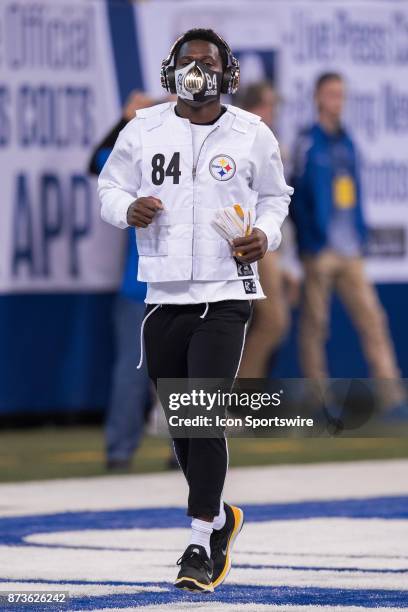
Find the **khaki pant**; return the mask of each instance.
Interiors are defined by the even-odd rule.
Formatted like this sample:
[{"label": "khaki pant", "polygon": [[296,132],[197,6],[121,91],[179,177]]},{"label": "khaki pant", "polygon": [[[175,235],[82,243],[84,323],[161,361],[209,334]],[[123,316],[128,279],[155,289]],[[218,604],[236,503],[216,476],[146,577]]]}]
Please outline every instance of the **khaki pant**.
[{"label": "khaki pant", "polygon": [[[399,374],[386,316],[375,290],[368,280],[365,273],[363,259],[359,257],[343,257],[328,249],[318,255],[305,257],[303,262],[305,274],[304,289],[301,310],[299,339],[300,343],[300,361],[305,378],[328,378],[328,373],[325,346],[328,334],[330,297],[333,290],[337,292],[350,316],[359,335],[363,351],[372,377],[386,379],[399,379]],[[385,404],[398,403],[404,399],[400,383],[389,386],[385,382],[387,399],[383,397]]]},{"label": "khaki pant", "polygon": [[267,376],[268,363],[272,352],[278,348],[288,328],[289,322],[288,307],[283,294],[282,281],[279,265],[279,254],[275,252],[267,252],[264,257],[258,263],[259,276],[266,299],[254,300],[254,308],[253,319],[246,339],[245,348],[238,376],[242,378],[262,378]]}]

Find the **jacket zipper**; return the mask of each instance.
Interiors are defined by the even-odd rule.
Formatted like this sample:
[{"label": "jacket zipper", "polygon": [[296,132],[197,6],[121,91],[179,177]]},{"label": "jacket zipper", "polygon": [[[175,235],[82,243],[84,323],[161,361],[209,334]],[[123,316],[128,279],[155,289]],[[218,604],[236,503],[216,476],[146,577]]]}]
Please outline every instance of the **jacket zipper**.
[{"label": "jacket zipper", "polygon": [[201,152],[204,145],[209,136],[215,132],[220,126],[218,124],[215,128],[208,133],[201,144],[198,154],[195,167],[193,164],[192,174],[193,178],[193,180],[195,180],[198,163]]},{"label": "jacket zipper", "polygon": [[196,177],[197,169],[201,152],[206,141],[209,137],[212,134],[221,126],[217,125],[215,128],[208,133],[202,142],[199,150],[195,164],[195,166],[193,162],[192,174],[193,186],[193,225],[192,248],[192,253],[191,251],[192,259],[192,267],[191,278],[193,278],[193,256],[194,234],[194,212],[195,196],[195,192],[194,185]]}]

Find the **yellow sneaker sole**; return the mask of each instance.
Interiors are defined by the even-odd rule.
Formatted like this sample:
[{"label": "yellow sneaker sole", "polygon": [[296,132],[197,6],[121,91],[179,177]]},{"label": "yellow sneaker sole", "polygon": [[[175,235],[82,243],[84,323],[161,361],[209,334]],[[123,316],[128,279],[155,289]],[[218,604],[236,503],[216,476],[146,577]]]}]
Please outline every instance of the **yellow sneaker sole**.
[{"label": "yellow sneaker sole", "polygon": [[213,584],[211,582],[209,585],[201,583],[193,578],[187,577],[181,577],[174,582],[174,586],[183,590],[187,590],[193,592],[213,592],[214,590]]},{"label": "yellow sneaker sole", "polygon": [[233,531],[231,533],[227,546],[227,551],[224,568],[216,580],[212,583],[214,588],[218,586],[223,583],[227,576],[231,568],[231,554],[234,543],[242,528],[244,520],[244,516],[243,511],[239,508],[234,506],[230,506],[233,512],[235,522]]}]

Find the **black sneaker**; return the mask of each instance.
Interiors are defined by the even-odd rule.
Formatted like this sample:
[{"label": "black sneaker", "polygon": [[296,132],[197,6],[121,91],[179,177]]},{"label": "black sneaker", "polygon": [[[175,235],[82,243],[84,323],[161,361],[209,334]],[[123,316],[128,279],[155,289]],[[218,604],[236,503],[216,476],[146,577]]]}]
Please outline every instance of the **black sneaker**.
[{"label": "black sneaker", "polygon": [[210,592],[214,590],[212,585],[213,569],[213,562],[208,556],[204,547],[200,545],[191,544],[187,548],[183,555],[176,563],[180,566],[180,570],[174,584],[178,588],[191,591]]},{"label": "black sneaker", "polygon": [[222,584],[229,572],[231,567],[231,553],[234,542],[241,530],[244,522],[244,515],[242,510],[236,506],[231,506],[224,502],[224,507],[226,515],[226,519],[225,524],[221,530],[213,530],[210,540],[211,552],[211,558],[214,564],[213,583],[214,588]]}]

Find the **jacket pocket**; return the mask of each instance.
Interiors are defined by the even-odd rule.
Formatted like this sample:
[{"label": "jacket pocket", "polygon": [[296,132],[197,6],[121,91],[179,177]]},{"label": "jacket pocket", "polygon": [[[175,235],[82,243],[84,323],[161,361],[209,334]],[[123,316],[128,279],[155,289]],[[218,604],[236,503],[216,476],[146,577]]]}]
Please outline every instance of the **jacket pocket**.
[{"label": "jacket pocket", "polygon": [[149,227],[147,228],[141,228],[136,230],[136,237],[138,254],[141,256],[148,256],[152,257],[157,256],[165,256],[168,252],[168,246],[166,238],[163,231],[158,231],[158,228],[153,228]]}]

